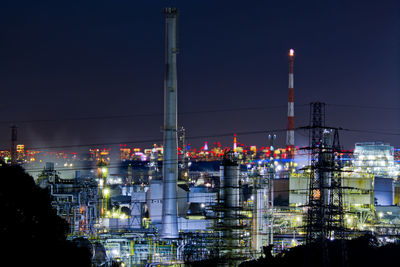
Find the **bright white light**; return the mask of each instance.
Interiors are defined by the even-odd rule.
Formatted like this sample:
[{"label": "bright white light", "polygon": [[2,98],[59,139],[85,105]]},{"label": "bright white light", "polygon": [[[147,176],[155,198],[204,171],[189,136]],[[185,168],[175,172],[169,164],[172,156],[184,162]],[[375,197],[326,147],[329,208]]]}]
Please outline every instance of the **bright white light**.
[{"label": "bright white light", "polygon": [[110,193],[110,190],[107,188],[106,187],[103,191],[103,195],[106,197],[108,197]]},{"label": "bright white light", "polygon": [[110,252],[115,256],[117,256],[119,254],[117,249],[114,249]]},{"label": "bright white light", "polygon": [[294,56],[294,49],[290,49],[289,55],[292,56]]},{"label": "bright white light", "polygon": [[205,204],[203,203],[201,203],[201,208],[205,208]]}]

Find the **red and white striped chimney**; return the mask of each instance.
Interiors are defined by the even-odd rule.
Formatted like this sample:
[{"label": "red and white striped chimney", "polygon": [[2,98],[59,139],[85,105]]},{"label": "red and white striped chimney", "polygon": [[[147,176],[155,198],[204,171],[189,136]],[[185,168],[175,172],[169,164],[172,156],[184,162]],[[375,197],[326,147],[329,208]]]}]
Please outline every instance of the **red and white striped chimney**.
[{"label": "red and white striped chimney", "polygon": [[289,81],[288,108],[288,116],[287,127],[286,146],[289,151],[288,156],[291,159],[293,159],[294,153],[294,76],[293,72],[294,58],[294,50],[290,48],[289,55]]}]

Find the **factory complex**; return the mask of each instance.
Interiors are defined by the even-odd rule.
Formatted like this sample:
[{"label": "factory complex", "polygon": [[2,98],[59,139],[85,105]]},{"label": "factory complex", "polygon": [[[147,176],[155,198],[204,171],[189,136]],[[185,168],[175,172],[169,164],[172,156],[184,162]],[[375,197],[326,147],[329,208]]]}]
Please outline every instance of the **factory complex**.
[{"label": "factory complex", "polygon": [[[147,149],[131,148],[126,145],[120,145],[120,157],[114,162],[110,156],[111,148],[91,148],[87,154],[59,152],[52,153],[36,151],[33,156],[29,151],[25,152],[20,144],[17,154],[17,164],[21,164],[32,175],[39,186],[49,190],[56,213],[67,220],[70,226],[70,239],[85,238],[93,244],[94,255],[93,262],[99,265],[119,261],[128,267],[153,263],[170,265],[187,263],[216,258],[236,264],[262,256],[262,247],[273,244],[275,253],[306,242],[311,165],[299,165],[297,158],[311,157],[303,149],[295,147],[291,150],[270,146],[259,148],[252,146],[250,150],[236,142],[238,137],[234,136],[231,149],[223,148],[217,143],[213,146],[206,145],[198,150],[186,149],[184,154],[179,151],[177,161],[177,176],[171,210],[177,216],[171,221],[163,222],[166,213],[163,174],[164,149],[162,145]],[[356,143],[354,150],[342,152],[340,156],[341,169],[343,220],[346,238],[353,238],[366,233],[374,233],[382,243],[397,242],[400,227],[400,183],[398,179],[400,172],[398,149],[381,142]],[[164,225],[175,227],[177,236],[162,237]],[[10,156],[8,151],[2,151],[5,160]],[[181,145],[176,151],[185,150]]]},{"label": "factory complex", "polygon": [[194,148],[187,141],[185,130],[178,122],[178,90],[177,61],[178,49],[177,22],[178,12],[176,8],[165,8],[165,60],[163,141],[144,147],[133,144],[120,144],[116,147],[104,146],[92,146],[84,153],[67,150],[51,152],[47,149],[26,149],[23,144],[18,143],[16,126],[11,127],[11,148],[0,152],[0,157],[9,164],[22,166],[34,179],[37,185],[50,191],[53,209],[70,224],[69,239],[90,241],[94,266],[110,266],[114,261],[124,266],[181,266],[208,260],[216,260],[220,266],[237,266],[242,262],[263,257],[263,247],[273,245],[273,254],[278,254],[286,249],[318,240],[353,239],[367,233],[374,235],[383,244],[400,242],[400,150],[384,142],[359,142],[350,150],[342,150],[339,139],[340,129],[325,124],[325,103],[317,102],[310,103],[310,125],[302,128],[309,131],[309,146],[296,147],[294,100],[294,49],[288,51],[289,66],[287,124],[285,132],[286,142],[282,148],[275,145],[276,133],[265,133],[265,145],[261,147],[240,143],[240,135],[232,134],[232,143],[225,147],[218,142],[208,143],[205,137],[201,148]]}]

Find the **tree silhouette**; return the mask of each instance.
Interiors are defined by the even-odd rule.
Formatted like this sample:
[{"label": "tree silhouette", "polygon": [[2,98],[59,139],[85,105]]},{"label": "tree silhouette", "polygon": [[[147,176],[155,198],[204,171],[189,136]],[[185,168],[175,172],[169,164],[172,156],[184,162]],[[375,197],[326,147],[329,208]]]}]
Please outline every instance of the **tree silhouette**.
[{"label": "tree silhouette", "polygon": [[239,266],[244,267],[267,266],[272,267],[295,266],[306,267],[337,267],[344,266],[348,267],[369,266],[388,266],[395,262],[400,252],[400,244],[392,244],[380,245],[376,238],[371,235],[365,235],[352,240],[339,240],[329,241],[327,245],[328,250],[326,259],[323,258],[323,246],[321,242],[317,242],[307,245],[298,246],[282,252],[274,257],[267,256],[272,247],[265,248],[266,257],[262,257],[258,259],[241,263]]},{"label": "tree silhouette", "polygon": [[91,252],[86,248],[79,248],[73,243],[66,239],[68,228],[67,222],[56,214],[56,211],[52,208],[50,195],[48,191],[37,186],[32,178],[20,166],[9,166],[1,162],[0,167],[0,240],[3,245],[0,254],[3,262],[11,262],[6,265],[0,264],[4,266],[91,266]]}]

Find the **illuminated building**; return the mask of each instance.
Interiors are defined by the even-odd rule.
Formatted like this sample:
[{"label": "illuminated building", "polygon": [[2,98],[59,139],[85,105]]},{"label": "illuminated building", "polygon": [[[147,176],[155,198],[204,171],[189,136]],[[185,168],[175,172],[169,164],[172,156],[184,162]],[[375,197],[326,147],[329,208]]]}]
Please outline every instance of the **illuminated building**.
[{"label": "illuminated building", "polygon": [[11,158],[11,154],[9,150],[2,150],[1,149],[0,154],[1,159],[2,159],[6,162],[8,162]]},{"label": "illuminated building", "polygon": [[110,163],[110,156],[111,148],[103,148],[101,149],[89,149],[90,154],[90,158],[91,160],[96,162],[101,161]]},{"label": "illuminated building", "polygon": [[97,221],[97,209],[96,205],[98,197],[96,186],[96,181],[90,178],[81,177],[77,176],[72,179],[63,179],[59,177],[59,173],[54,168],[54,163],[48,162],[38,178],[37,183],[40,187],[49,189],[52,201],[53,208],[57,211],[57,215],[62,216],[70,225],[69,234],[80,234],[95,235],[95,224]]},{"label": "illuminated building", "polygon": [[120,160],[122,161],[126,160],[130,160],[131,158],[131,149],[126,147],[126,143],[124,146],[120,145]]},{"label": "illuminated building", "polygon": [[16,146],[17,156],[17,161],[22,162],[25,160],[25,146],[22,144],[20,144]]},{"label": "illuminated building", "polygon": [[26,161],[29,162],[34,162],[36,161],[36,157],[39,155],[40,151],[28,150],[26,152]]},{"label": "illuminated building", "polygon": [[394,147],[388,144],[380,142],[366,142],[362,143],[356,143],[354,151],[354,165],[356,170],[364,170],[377,176],[391,178],[397,177],[399,174],[399,169],[398,165],[394,162]]}]

